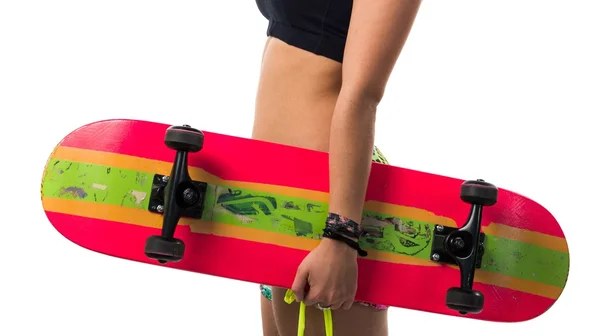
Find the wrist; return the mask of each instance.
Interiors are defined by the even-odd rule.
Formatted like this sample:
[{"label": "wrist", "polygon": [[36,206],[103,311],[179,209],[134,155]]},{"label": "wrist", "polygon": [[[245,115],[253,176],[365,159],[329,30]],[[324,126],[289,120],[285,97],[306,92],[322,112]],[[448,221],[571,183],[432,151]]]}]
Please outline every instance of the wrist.
[{"label": "wrist", "polygon": [[336,247],[342,251],[351,251],[351,253],[355,258],[357,254],[363,257],[367,255],[367,252],[361,249],[358,242],[360,237],[362,234],[362,229],[358,223],[346,217],[344,217],[334,213],[329,213],[323,233],[323,239],[327,245]]},{"label": "wrist", "polygon": [[350,256],[356,258],[358,255],[358,251],[350,246],[346,243],[342,241],[326,237],[322,237],[321,244],[335,251],[335,254],[338,255]]}]

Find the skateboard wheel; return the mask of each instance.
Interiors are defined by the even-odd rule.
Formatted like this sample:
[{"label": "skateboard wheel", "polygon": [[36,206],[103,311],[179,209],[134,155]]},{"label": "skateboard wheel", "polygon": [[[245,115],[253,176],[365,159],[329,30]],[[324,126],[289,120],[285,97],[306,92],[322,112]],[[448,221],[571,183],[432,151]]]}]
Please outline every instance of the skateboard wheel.
[{"label": "skateboard wheel", "polygon": [[468,313],[480,313],[483,309],[484,299],[483,294],[479,291],[455,287],[448,289],[446,299],[446,303],[447,307],[460,313],[464,315]]},{"label": "skateboard wheel", "polygon": [[461,185],[460,196],[463,201],[470,204],[476,204],[484,206],[489,206],[493,205],[497,202],[498,194],[498,188],[492,184],[481,180],[469,180],[471,181],[466,181]]},{"label": "skateboard wheel", "polygon": [[168,128],[165,134],[164,143],[170,148],[177,151],[197,152],[201,150],[203,146],[204,139],[204,135],[201,131],[186,125],[182,126],[172,126]]},{"label": "skateboard wheel", "polygon": [[146,240],[145,253],[147,257],[158,260],[161,263],[171,262],[175,262],[180,261],[183,257],[185,246],[182,240],[175,238],[167,238],[160,236],[151,236]]}]

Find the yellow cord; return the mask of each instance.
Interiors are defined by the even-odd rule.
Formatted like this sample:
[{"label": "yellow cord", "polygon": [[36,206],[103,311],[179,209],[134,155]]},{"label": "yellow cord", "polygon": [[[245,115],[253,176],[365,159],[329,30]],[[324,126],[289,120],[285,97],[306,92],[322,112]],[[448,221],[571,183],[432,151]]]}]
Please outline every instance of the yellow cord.
[{"label": "yellow cord", "polygon": [[[297,336],[304,336],[305,324],[305,316],[306,306],[304,302],[300,302],[299,316],[298,323],[298,331]],[[324,320],[326,336],[333,336],[333,332],[332,317],[331,309],[325,309],[323,312],[324,316]],[[292,290],[287,290],[284,299],[286,303],[291,304],[295,301],[295,295]]]},{"label": "yellow cord", "polygon": [[331,309],[327,309],[323,311],[324,316],[324,320],[326,336],[332,336],[333,334],[332,316],[332,312]]}]

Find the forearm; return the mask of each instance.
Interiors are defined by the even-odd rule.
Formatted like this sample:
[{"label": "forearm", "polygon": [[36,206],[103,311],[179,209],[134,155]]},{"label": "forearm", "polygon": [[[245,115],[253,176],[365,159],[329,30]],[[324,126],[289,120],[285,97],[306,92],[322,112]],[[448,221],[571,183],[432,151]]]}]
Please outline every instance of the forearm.
[{"label": "forearm", "polygon": [[377,100],[360,97],[356,97],[352,92],[342,91],[335,108],[332,121],[329,148],[329,164],[330,188],[329,211],[348,218],[358,223],[361,222],[364,201],[370,172],[374,139],[375,116],[377,105]]},{"label": "forearm", "polygon": [[355,0],[344,57],[342,89],[333,114],[329,147],[330,156],[329,160],[330,194],[329,198],[330,212],[346,217],[360,224],[372,162],[375,116],[378,103],[382,99],[388,79],[410,31],[421,1],[417,0]]}]

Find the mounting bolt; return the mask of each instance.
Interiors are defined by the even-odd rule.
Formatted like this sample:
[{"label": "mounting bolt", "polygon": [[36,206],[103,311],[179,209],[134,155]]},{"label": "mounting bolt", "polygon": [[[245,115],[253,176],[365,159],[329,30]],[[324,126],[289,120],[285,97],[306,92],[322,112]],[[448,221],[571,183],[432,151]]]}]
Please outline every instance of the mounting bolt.
[{"label": "mounting bolt", "polygon": [[437,232],[442,232],[444,230],[443,226],[439,225],[437,225],[436,224],[435,229]]},{"label": "mounting bolt", "polygon": [[439,261],[440,257],[441,256],[437,253],[433,253],[435,254],[432,254],[431,259],[435,261]]},{"label": "mounting bolt", "polygon": [[465,246],[465,242],[461,237],[458,237],[451,239],[450,244],[451,242],[452,246],[458,249],[463,249]]},{"label": "mounting bolt", "polygon": [[158,205],[156,208],[157,211],[159,212],[163,212],[164,208],[163,205]]},{"label": "mounting bolt", "polygon": [[167,183],[169,180],[169,176],[163,176],[162,178],[162,182]]},{"label": "mounting bolt", "polygon": [[183,198],[186,203],[190,205],[192,205],[198,201],[199,197],[198,193],[195,190],[191,188],[188,188],[183,191]]}]

